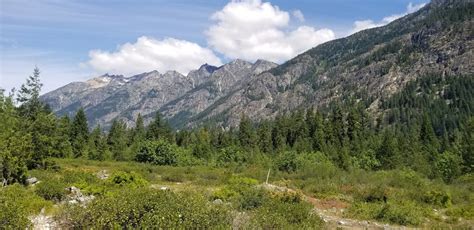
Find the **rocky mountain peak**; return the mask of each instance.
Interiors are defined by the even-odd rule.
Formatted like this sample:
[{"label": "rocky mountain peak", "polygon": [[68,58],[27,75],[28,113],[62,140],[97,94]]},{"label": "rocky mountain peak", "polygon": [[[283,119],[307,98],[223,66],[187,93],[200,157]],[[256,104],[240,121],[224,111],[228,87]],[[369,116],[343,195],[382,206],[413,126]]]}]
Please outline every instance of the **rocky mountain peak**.
[{"label": "rocky mountain peak", "polygon": [[252,66],[252,72],[256,74],[259,74],[270,69],[274,68],[278,66],[276,63],[261,59],[258,59]]}]

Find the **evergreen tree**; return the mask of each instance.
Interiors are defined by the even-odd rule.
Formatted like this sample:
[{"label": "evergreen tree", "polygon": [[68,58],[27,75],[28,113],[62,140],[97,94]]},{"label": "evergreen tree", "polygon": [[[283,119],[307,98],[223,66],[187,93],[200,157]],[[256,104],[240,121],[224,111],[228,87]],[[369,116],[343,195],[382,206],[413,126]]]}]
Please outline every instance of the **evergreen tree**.
[{"label": "evergreen tree", "polygon": [[25,117],[29,119],[34,120],[36,115],[44,108],[44,104],[39,100],[41,89],[43,85],[40,81],[40,71],[36,66],[33,72],[33,75],[28,77],[26,83],[22,85],[17,95],[17,101],[21,104],[19,109],[21,116]]},{"label": "evergreen tree", "polygon": [[474,168],[474,117],[471,117],[468,122],[467,126],[464,133],[462,149],[463,169],[464,173],[472,173]]},{"label": "evergreen tree", "polygon": [[262,152],[267,153],[271,153],[273,150],[272,136],[272,132],[271,123],[267,121],[263,121],[259,126],[257,131],[258,141],[259,147]]},{"label": "evergreen tree", "polygon": [[142,117],[140,113],[139,113],[136,120],[135,125],[135,126],[132,131],[131,143],[133,144],[134,143],[140,142],[144,140],[146,136],[146,130],[145,132],[144,122]]},{"label": "evergreen tree", "polygon": [[16,182],[23,183],[25,182],[27,174],[27,160],[31,157],[33,146],[31,142],[31,135],[24,129],[20,128],[21,120],[15,108],[11,97],[5,97],[2,90],[0,88],[0,169],[0,183],[4,183],[11,184]]},{"label": "evergreen tree", "polygon": [[333,143],[341,147],[343,146],[345,136],[344,119],[341,107],[338,104],[333,110],[331,118],[332,127],[333,129],[332,134],[333,132],[334,138]]},{"label": "evergreen tree", "polygon": [[155,118],[152,122],[147,128],[146,135],[147,139],[152,140],[157,140],[161,139],[166,140],[169,142],[174,142],[174,139],[172,130],[168,123],[163,119],[161,114],[158,112],[156,112]]},{"label": "evergreen tree", "polygon": [[86,152],[87,141],[89,136],[88,125],[87,119],[84,111],[81,107],[77,112],[74,118],[71,129],[71,142],[72,144],[74,157],[79,157],[83,156]]},{"label": "evergreen tree", "polygon": [[126,124],[122,121],[118,120],[114,120],[110,129],[109,132],[107,139],[107,143],[109,147],[114,159],[119,161],[126,160],[129,158],[126,153],[127,153],[127,145]]},{"label": "evergreen tree", "polygon": [[426,113],[422,116],[422,121],[420,131],[420,140],[424,148],[425,153],[429,155],[431,159],[433,159],[435,154],[437,154],[439,147],[439,143],[435,133],[431,122],[430,119]]},{"label": "evergreen tree", "polygon": [[381,144],[376,153],[376,157],[379,162],[380,162],[382,170],[383,169],[392,169],[397,168],[395,167],[399,165],[400,157],[400,156],[398,151],[396,139],[394,138],[392,133],[385,131],[383,135],[383,139]]},{"label": "evergreen tree", "polygon": [[247,148],[251,148],[255,147],[255,143],[256,137],[254,128],[251,121],[247,116],[243,115],[241,117],[239,128],[239,140],[242,147]]},{"label": "evergreen tree", "polygon": [[71,157],[73,156],[73,152],[72,145],[70,140],[71,132],[71,127],[72,125],[70,120],[68,116],[64,116],[57,121],[58,123],[58,127],[56,131],[57,135],[57,148],[56,146],[57,152],[55,156],[56,157]]},{"label": "evergreen tree", "polygon": [[89,137],[88,145],[89,145],[88,149],[89,155],[88,153],[88,158],[92,160],[97,160],[102,161],[108,159],[109,159],[109,153],[107,143],[105,139],[102,134],[102,131],[99,125],[98,127],[94,128]]}]

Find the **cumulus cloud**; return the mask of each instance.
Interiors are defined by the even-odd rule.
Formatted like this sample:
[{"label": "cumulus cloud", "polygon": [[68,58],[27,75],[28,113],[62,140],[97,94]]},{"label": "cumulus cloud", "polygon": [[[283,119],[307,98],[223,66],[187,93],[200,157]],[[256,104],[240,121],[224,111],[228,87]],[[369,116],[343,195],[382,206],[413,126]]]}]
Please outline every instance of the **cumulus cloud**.
[{"label": "cumulus cloud", "polygon": [[[207,37],[208,44],[214,49],[229,58],[241,58],[252,61],[261,58],[276,62],[281,62],[287,60],[304,51],[317,45],[335,38],[334,32],[329,29],[317,29],[307,26],[301,26],[289,32],[290,14],[282,10],[268,2],[263,2],[260,0],[244,0],[242,1],[233,1],[229,3],[221,10],[213,14],[211,18],[215,23],[205,33]],[[300,20],[305,18],[300,11]],[[292,13],[295,18],[299,17]]]},{"label": "cumulus cloud", "polygon": [[120,46],[115,52],[111,52],[99,50],[92,50],[89,54],[90,59],[87,64],[98,72],[106,72],[120,74],[131,75],[153,70],[157,70],[163,72],[170,70],[175,70],[186,75],[189,71],[197,68],[204,63],[208,63],[214,65],[222,65],[221,60],[210,49],[201,47],[197,44],[188,41],[169,38],[158,40],[144,36],[137,39],[136,43],[127,43]]},{"label": "cumulus cloud", "polygon": [[299,10],[294,10],[292,13],[293,17],[294,17],[300,21],[300,22],[304,22],[305,20],[303,13]]},{"label": "cumulus cloud", "polygon": [[374,21],[369,19],[365,20],[355,21],[354,24],[353,28],[350,32],[350,34],[352,34],[358,32],[362,30],[378,27],[383,26],[391,22],[408,14],[413,13],[420,9],[424,6],[426,5],[426,3],[416,4],[414,4],[410,2],[407,7],[405,12],[400,14],[394,14],[383,18],[381,21],[377,22]]}]

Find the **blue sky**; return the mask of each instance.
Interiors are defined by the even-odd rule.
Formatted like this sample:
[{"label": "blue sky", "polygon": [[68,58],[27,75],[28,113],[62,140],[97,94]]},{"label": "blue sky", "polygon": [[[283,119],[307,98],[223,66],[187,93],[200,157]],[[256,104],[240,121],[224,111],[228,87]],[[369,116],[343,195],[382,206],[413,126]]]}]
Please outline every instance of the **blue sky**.
[{"label": "blue sky", "polygon": [[280,63],[302,52],[323,42],[348,35],[359,30],[383,25],[394,19],[418,9],[428,0],[294,0],[290,1],[276,0],[269,1],[249,0],[232,2],[219,0],[214,1],[190,0],[161,1],[157,0],[107,0],[0,0],[0,87],[7,89],[18,87],[37,65],[41,69],[45,92],[73,81],[82,81],[106,72],[129,75],[156,69],[162,72],[172,69],[176,69],[184,74],[206,62],[218,65],[235,58],[240,58],[252,61],[261,58]]}]

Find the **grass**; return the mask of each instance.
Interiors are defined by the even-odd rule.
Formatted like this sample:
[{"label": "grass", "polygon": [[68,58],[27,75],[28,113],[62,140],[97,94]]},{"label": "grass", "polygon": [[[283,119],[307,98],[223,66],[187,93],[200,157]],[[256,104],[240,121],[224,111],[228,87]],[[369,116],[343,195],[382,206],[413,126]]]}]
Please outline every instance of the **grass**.
[{"label": "grass", "polygon": [[[268,169],[257,166],[217,168],[205,166],[181,167],[159,166],[134,162],[104,162],[79,159],[55,159],[60,169],[55,170],[33,170],[29,173],[41,181],[38,185],[26,187],[16,185],[0,189],[0,200],[6,201],[19,200],[8,216],[0,217],[0,222],[18,218],[17,223],[28,223],[20,216],[38,214],[42,207],[46,207],[49,213],[65,215],[64,212],[67,208],[61,205],[52,206],[65,199],[64,187],[77,186],[85,195],[94,194],[98,203],[103,199],[118,199],[124,189],[129,190],[169,187],[180,196],[186,194],[200,197],[210,203],[216,199],[220,199],[231,209],[229,216],[218,220],[220,224],[227,225],[226,218],[237,218],[235,213],[245,213],[243,224],[250,224],[264,228],[291,228],[296,225],[306,229],[309,225],[322,226],[319,218],[308,216],[297,218],[301,213],[310,212],[313,206],[301,200],[293,204],[290,200],[299,200],[278,197],[261,190],[255,190],[255,185],[265,182]],[[319,165],[318,167],[306,168],[293,173],[282,172],[272,169],[270,176],[270,183],[292,188],[307,195],[327,202],[324,208],[331,209],[331,204],[344,204],[343,217],[364,220],[370,220],[399,225],[433,227],[469,226],[473,222],[474,175],[466,175],[447,185],[440,181],[430,180],[412,171],[400,170],[369,172],[361,170],[343,171],[329,165]],[[105,170],[110,177],[105,180],[99,179],[95,174]],[[89,215],[89,223],[95,223]],[[28,227],[23,225],[11,227]],[[209,210],[203,213],[213,212]]]}]

